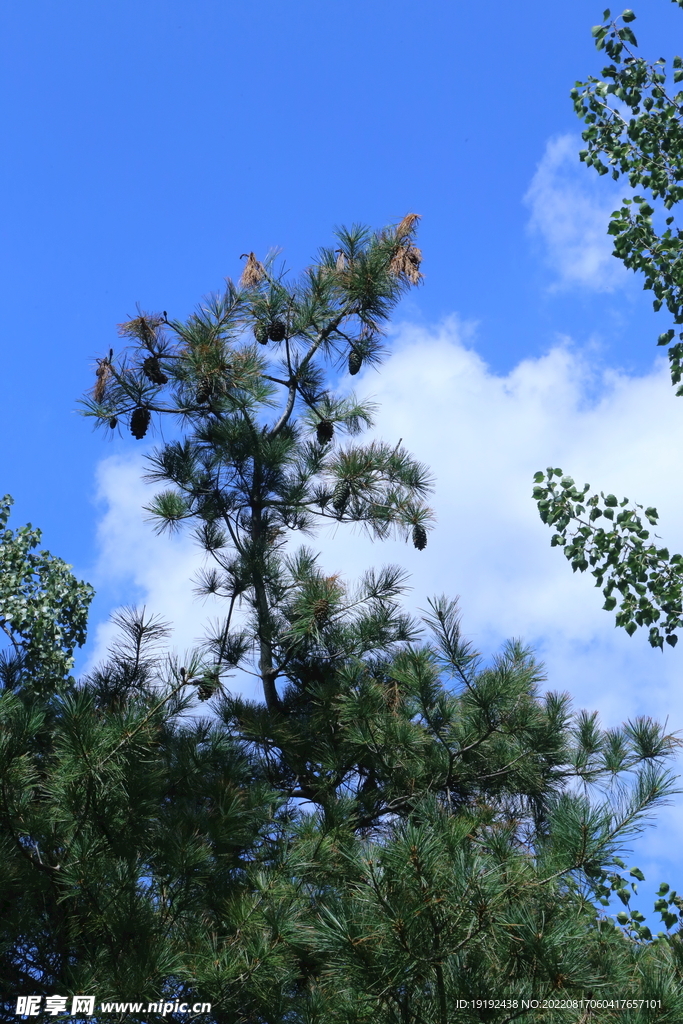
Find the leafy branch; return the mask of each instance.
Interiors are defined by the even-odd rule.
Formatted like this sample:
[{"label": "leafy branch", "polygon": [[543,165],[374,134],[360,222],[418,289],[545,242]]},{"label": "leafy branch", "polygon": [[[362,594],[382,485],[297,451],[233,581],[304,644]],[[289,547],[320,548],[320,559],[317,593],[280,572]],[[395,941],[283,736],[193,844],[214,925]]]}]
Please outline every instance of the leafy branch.
[{"label": "leafy branch", "polygon": [[618,607],[615,623],[632,636],[639,626],[649,627],[649,643],[662,649],[664,641],[674,647],[678,641],[677,630],[683,629],[683,555],[670,555],[669,550],[654,543],[642,519],[652,526],[658,523],[657,509],[630,503],[627,497],[620,501],[612,494],[596,493],[589,496],[590,484],[579,489],[572,478],[564,475],[560,468],[549,468],[544,472],[536,472],[533,493],[542,521],[555,529],[550,545],[562,548],[574,571],[584,572],[590,568],[597,587],[602,587],[605,600],[604,609],[610,611]]},{"label": "leafy branch", "polygon": [[[649,62],[636,55],[637,40],[630,26],[636,15],[627,9],[614,21],[607,9],[602,23],[592,30],[598,50],[604,50],[612,62],[602,69],[602,79],[591,76],[584,82],[577,82],[571,93],[576,113],[587,126],[581,136],[588,146],[580,152],[580,159],[603,175],[610,171],[615,181],[624,176],[632,189],[642,189],[649,193],[650,201],[640,194],[622,200],[621,207],[611,215],[608,233],[614,237],[614,254],[626,267],[644,274],[644,289],[654,291],[653,309],[658,312],[664,304],[673,317],[675,326],[683,324],[683,231],[676,225],[674,215],[665,216],[683,197],[683,92],[667,92],[666,59]],[[678,332],[678,341],[669,349],[672,383],[678,386],[683,378],[683,332]],[[673,57],[673,86],[683,81],[683,58]],[[670,345],[677,333],[674,328],[659,334],[658,345]],[[665,222],[656,226],[654,216],[660,211]],[[683,387],[679,387],[676,394],[683,395]]]}]

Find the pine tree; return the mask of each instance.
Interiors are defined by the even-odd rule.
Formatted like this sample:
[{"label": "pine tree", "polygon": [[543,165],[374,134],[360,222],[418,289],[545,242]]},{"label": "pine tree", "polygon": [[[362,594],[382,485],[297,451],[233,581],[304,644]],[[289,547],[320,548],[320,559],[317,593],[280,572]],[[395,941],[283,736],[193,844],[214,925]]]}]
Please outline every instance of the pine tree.
[{"label": "pine tree", "polygon": [[[534,1008],[472,1005],[464,1017],[457,1000],[565,997],[571,1001],[544,1014],[547,1021],[576,1021],[578,998],[629,991],[664,1001],[652,1019],[675,1020],[682,1012],[679,932],[653,941],[637,910],[616,922],[603,910],[615,892],[626,907],[633,891],[618,852],[674,784],[665,767],[678,742],[647,719],[603,732],[594,717],[571,713],[566,696],[541,693],[542,674],[529,652],[512,643],[491,666],[483,665],[462,639],[455,605],[440,598],[422,622],[401,610],[405,576],[397,567],[367,572],[354,589],[321,568],[314,552],[289,542],[323,522],[358,524],[380,539],[397,530],[423,551],[430,522],[428,472],[395,443],[339,443],[371,424],[372,408],[338,392],[337,371],[354,373],[380,359],[380,333],[402,291],[420,279],[414,214],[393,229],[342,231],[296,284],[249,252],[240,285],[208,300],[185,322],[145,313],[120,326],[130,348],[108,362],[86,409],[101,424],[124,421],[140,408],[177,426],[178,435],[150,455],[150,478],[167,485],[147,509],[162,530],[190,526],[207,557],[197,591],[223,598],[227,613],[201,644],[193,685],[213,729],[243,750],[259,783],[279,801],[267,833],[253,834],[239,898],[216,900],[208,883],[192,890],[195,926],[174,930],[185,973],[202,997],[213,999],[217,1021],[392,1022],[539,1019]],[[225,674],[245,667],[259,673],[264,700],[247,702],[226,690]],[[680,920],[667,901],[668,929]]]},{"label": "pine tree", "polygon": [[[370,366],[380,361],[384,326],[402,294],[420,279],[420,253],[414,242],[418,216],[410,214],[397,226],[374,233],[359,227],[338,232],[338,249],[323,249],[298,282],[290,283],[286,271],[249,253],[239,287],[229,281],[224,294],[209,298],[185,323],[163,315],[142,314],[120,326],[120,334],[132,344],[118,356],[99,360],[97,381],[87,411],[103,425],[130,419],[132,433],[141,440],[154,416],[176,424],[184,434],[154,451],[149,476],[170,486],[155,497],[149,510],[162,530],[191,525],[209,560],[198,586],[203,593],[224,597],[229,610],[219,630],[209,640],[217,676],[237,666],[255,648],[266,703],[271,712],[282,709],[288,671],[288,642],[280,627],[289,596],[307,584],[310,560],[286,558],[286,538],[327,521],[358,524],[378,538],[397,530],[423,550],[432,515],[424,499],[430,488],[429,474],[398,443],[338,444],[339,434],[357,435],[372,423],[372,406],[351,394],[339,398],[324,368],[343,364],[352,352]],[[249,621],[236,628],[236,614],[240,606],[250,609]],[[336,600],[333,583],[320,600]],[[266,351],[259,351],[252,339],[263,344],[267,330]]]}]

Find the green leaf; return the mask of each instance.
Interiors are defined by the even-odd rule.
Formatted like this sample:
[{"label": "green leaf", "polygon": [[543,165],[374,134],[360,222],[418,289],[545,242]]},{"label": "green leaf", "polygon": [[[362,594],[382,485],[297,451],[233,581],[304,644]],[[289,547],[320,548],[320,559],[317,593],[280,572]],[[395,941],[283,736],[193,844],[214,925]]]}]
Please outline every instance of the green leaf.
[{"label": "green leaf", "polygon": [[618,30],[618,35],[620,39],[625,40],[633,45],[634,47],[638,45],[636,38],[632,30],[628,27],[624,27]]},{"label": "green leaf", "polygon": [[636,20],[636,16],[631,9],[627,9],[622,12],[621,18],[622,18],[624,22],[631,22]]}]

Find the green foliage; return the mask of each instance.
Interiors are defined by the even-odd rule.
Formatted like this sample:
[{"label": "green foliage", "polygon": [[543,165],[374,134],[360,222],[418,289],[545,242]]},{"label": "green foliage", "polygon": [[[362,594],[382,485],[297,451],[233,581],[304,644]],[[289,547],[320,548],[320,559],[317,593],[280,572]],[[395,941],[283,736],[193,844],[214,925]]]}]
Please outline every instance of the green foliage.
[{"label": "green foliage", "polygon": [[[213,724],[186,718],[200,664],[181,667],[157,650],[168,631],[158,622],[129,612],[118,620],[123,632],[108,661],[68,693],[26,700],[27,694],[6,689],[0,695],[0,840],[3,849],[0,924],[0,979],[6,997],[24,992],[97,992],[101,998],[154,1000],[164,993],[192,992],[192,957],[202,951],[192,937],[210,930],[221,907],[233,900],[236,914],[253,901],[253,886],[246,883],[246,872],[253,870],[256,840],[264,842],[277,819],[278,798],[264,787],[243,748]],[[250,955],[253,944],[265,949],[264,972],[274,971],[262,921],[244,941],[242,956]]]},{"label": "green foliage", "polygon": [[[630,902],[640,870],[624,877],[618,851],[674,789],[666,765],[679,742],[647,719],[604,731],[594,715],[573,714],[567,695],[541,692],[542,671],[529,652],[513,642],[488,666],[463,639],[454,603],[434,600],[422,623],[429,636],[416,641],[417,627],[394,606],[402,586],[399,572],[369,573],[354,596],[318,573],[314,559],[300,552],[292,569],[301,583],[287,606],[293,682],[278,711],[224,697],[210,720],[187,715],[206,665],[198,654],[181,666],[163,651],[168,629],[157,620],[129,611],[118,616],[120,634],[105,662],[60,698],[5,689],[0,696],[0,841],[3,849],[0,906],[0,981],[6,994],[97,991],[102,999],[212,1001],[217,1022],[383,1023],[506,1020],[516,999],[519,1019],[537,1020],[536,1011],[520,1012],[521,998],[562,1000],[566,1009],[547,1013],[549,1022],[574,1021],[573,1001],[599,991],[601,998],[650,998],[655,987],[664,1009],[649,1019],[672,1020],[682,1012],[679,897],[662,886],[656,907],[668,932],[653,940]],[[462,1012],[461,1001],[489,998],[493,990],[508,1009]],[[615,895],[630,912],[616,922],[595,909]]]},{"label": "green foliage", "polygon": [[610,611],[618,605],[616,624],[632,635],[639,625],[649,627],[649,643],[663,650],[664,641],[674,647],[678,639],[677,631],[683,627],[683,555],[670,555],[667,548],[659,546],[650,539],[650,531],[643,525],[643,517],[650,526],[658,523],[657,509],[630,505],[626,498],[619,502],[615,496],[601,492],[589,496],[590,485],[578,489],[572,478],[564,475],[561,469],[551,468],[535,474],[534,495],[542,521],[555,529],[550,545],[561,547],[575,572],[591,569],[597,587],[602,587],[605,598],[604,609]]},{"label": "green foliage", "polygon": [[45,686],[51,689],[64,685],[73,666],[73,651],[84,644],[88,608],[94,592],[88,584],[77,581],[70,572],[67,564],[45,551],[35,552],[41,541],[41,532],[28,526],[12,531],[6,528],[13,499],[6,495],[0,502],[0,626],[9,643],[0,654],[0,672],[4,685],[30,685],[35,689]]},{"label": "green foliage", "polygon": [[[292,604],[291,628],[286,632],[290,645],[290,683],[277,716],[269,715],[265,707],[227,696],[220,706],[225,723],[258,748],[265,777],[276,790],[319,806],[324,815],[352,820],[360,830],[382,828],[395,813],[408,814],[425,796],[436,797],[451,809],[510,800],[508,813],[520,815],[519,829],[527,828],[543,802],[576,777],[595,786],[616,771],[637,771],[639,763],[666,755],[673,739],[658,733],[639,747],[641,724],[618,734],[623,756],[618,766],[608,755],[609,745],[600,733],[593,757],[585,758],[581,739],[576,749],[567,745],[568,713],[566,697],[537,694],[543,674],[528,650],[510,643],[492,665],[484,670],[461,638],[454,606],[442,599],[435,602],[426,621],[433,633],[433,642],[412,643],[418,626],[387,604],[365,596],[366,609],[357,594],[344,609],[338,583],[327,601],[324,618],[315,612],[324,589],[308,589]],[[633,812],[623,810],[624,820]]]},{"label": "green foliage", "polygon": [[[606,52],[612,63],[602,69],[602,78],[589,77],[586,82],[577,82],[571,93],[576,112],[587,126],[581,136],[588,146],[580,154],[582,160],[603,175],[611,171],[615,181],[624,176],[633,190],[644,192],[624,199],[620,208],[613,213],[608,230],[614,238],[614,254],[628,268],[643,273],[645,289],[653,290],[655,312],[666,306],[676,325],[683,324],[683,276],[680,270],[683,234],[676,225],[675,214],[669,214],[683,197],[683,125],[683,93],[674,88],[683,80],[683,58],[675,57],[672,62],[671,89],[667,84],[666,59],[650,62],[636,55],[637,42],[629,23],[636,19],[629,9],[614,21],[606,10],[604,23],[592,29],[597,48]],[[683,333],[672,328],[660,334],[658,344],[667,345],[679,338],[668,350],[673,384],[679,385],[683,377]]]},{"label": "green foliage", "polygon": [[[644,289],[653,291],[655,312],[665,305],[677,327],[683,323],[683,231],[675,225],[675,208],[683,197],[683,93],[668,88],[665,59],[649,62],[636,55],[637,42],[630,25],[636,17],[629,9],[614,21],[607,9],[602,23],[592,29],[598,50],[604,50],[612,61],[598,77],[577,83],[571,94],[576,112],[586,125],[582,137],[588,147],[580,152],[580,159],[603,175],[611,168],[615,181],[624,176],[632,189],[646,194],[627,197],[612,215],[608,231],[614,239],[614,254],[627,267],[644,275]],[[605,597],[605,610],[616,609],[616,624],[633,636],[640,625],[648,628],[650,645],[663,649],[664,641],[675,647],[683,620],[683,557],[657,544],[644,523],[657,524],[657,511],[600,492],[589,496],[589,484],[580,491],[558,468],[536,473],[534,493],[542,519],[555,530],[550,544],[562,547],[575,572],[590,569]],[[672,383],[678,387],[683,379],[683,332],[673,327],[659,334],[658,345],[668,346]],[[683,80],[683,57],[673,58],[671,79],[674,86]],[[675,394],[683,396],[683,386]]]},{"label": "green foliage", "polygon": [[[334,1021],[421,1022],[539,1020],[573,1023],[589,1012],[578,1000],[600,999],[599,1020],[675,1020],[683,1007],[680,992],[680,938],[647,939],[640,912],[633,910],[627,926],[619,928],[611,918],[597,918],[573,880],[550,878],[539,873],[533,861],[500,830],[494,840],[468,841],[465,824],[429,809],[398,831],[390,845],[358,851],[347,898],[322,911],[317,932],[329,975],[340,987],[322,1019]],[[632,998],[660,998],[663,1004],[658,1010],[630,1015],[614,1003],[619,991],[630,993]],[[604,872],[609,893],[625,879],[613,872]],[[538,1008],[524,1009],[524,1000],[539,1000]]]}]

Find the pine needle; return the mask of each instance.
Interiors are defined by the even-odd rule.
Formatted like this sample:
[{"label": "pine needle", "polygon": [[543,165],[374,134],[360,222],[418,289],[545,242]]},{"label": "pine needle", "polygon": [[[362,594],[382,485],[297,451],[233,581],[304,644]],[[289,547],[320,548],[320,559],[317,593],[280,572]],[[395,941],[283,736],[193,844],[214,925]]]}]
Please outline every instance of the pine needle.
[{"label": "pine needle", "polygon": [[111,374],[111,367],[108,359],[104,359],[98,362],[96,373],[97,378],[93,394],[94,400],[98,403],[102,402],[105,394],[106,386],[108,380]]},{"label": "pine needle", "polygon": [[142,314],[140,316],[118,325],[118,332],[120,336],[126,337],[137,338],[147,345],[155,340],[157,328],[164,322],[164,316],[159,314]]},{"label": "pine needle", "polygon": [[417,222],[421,219],[421,215],[411,213],[407,213],[404,217],[396,229],[396,238],[399,240],[404,240],[412,235],[417,226]]},{"label": "pine needle", "polygon": [[420,249],[412,245],[402,245],[395,254],[392,259],[389,267],[389,271],[396,276],[404,276],[413,284],[418,284],[423,276],[420,271],[420,267],[422,259],[422,254]]},{"label": "pine needle", "polygon": [[248,254],[242,254],[241,258],[248,256],[247,261],[240,280],[240,286],[244,288],[251,288],[255,287],[262,281],[265,276],[265,270],[263,265],[256,257],[253,251]]}]

